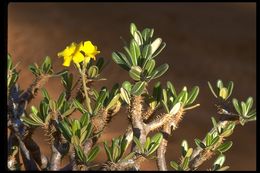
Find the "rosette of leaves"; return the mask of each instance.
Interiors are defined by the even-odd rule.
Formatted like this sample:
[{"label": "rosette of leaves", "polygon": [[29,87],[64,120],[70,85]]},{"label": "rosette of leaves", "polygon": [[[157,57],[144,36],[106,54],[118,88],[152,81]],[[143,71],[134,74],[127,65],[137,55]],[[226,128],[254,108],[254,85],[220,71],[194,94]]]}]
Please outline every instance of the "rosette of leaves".
[{"label": "rosette of leaves", "polygon": [[[59,97],[57,101],[51,99],[46,89],[43,88],[42,91],[43,99],[40,103],[39,108],[34,107],[36,106],[31,106],[31,113],[27,116],[22,116],[21,118],[24,123],[28,125],[37,126],[45,126],[45,127],[49,124],[50,120],[58,120],[58,116],[62,117],[63,118],[72,114],[75,108],[70,102],[66,100],[66,96],[65,92],[62,92]],[[56,117],[54,115],[55,113]]]},{"label": "rosette of leaves", "polygon": [[124,154],[127,149],[129,144],[125,136],[120,136],[117,138],[113,138],[112,141],[111,146],[108,146],[107,140],[103,143],[106,153],[108,161],[110,161],[114,163],[126,161],[130,159],[134,156],[135,153],[133,152],[129,153],[127,156],[123,157]]},{"label": "rosette of leaves", "polygon": [[173,161],[170,162],[170,166],[176,170],[179,171],[185,171],[189,170],[189,166],[190,158],[193,152],[193,148],[189,148],[188,144],[186,140],[183,140],[181,146],[181,160],[179,165],[177,162]]},{"label": "rosette of leaves", "polygon": [[162,133],[156,133],[155,135],[150,138],[151,137],[147,137],[145,142],[146,143],[142,144],[141,143],[137,137],[133,136],[133,140],[138,148],[140,153],[138,154],[140,154],[147,158],[151,158],[149,157],[156,151],[160,144],[163,138],[163,137]]},{"label": "rosette of leaves", "polygon": [[161,38],[157,38],[153,40],[154,29],[150,28],[145,28],[142,32],[138,30],[135,24],[131,22],[130,26],[131,40],[129,46],[125,44],[124,49],[125,53],[118,51],[112,53],[112,58],[118,65],[124,69],[129,72],[129,76],[136,82],[143,81],[148,82],[161,76],[167,71],[170,66],[166,63],[157,67],[156,68],[156,64],[155,57],[165,48],[166,44]]},{"label": "rosette of leaves", "polygon": [[214,131],[207,133],[207,134],[204,141],[200,141],[202,140],[196,138],[195,140],[195,144],[200,148],[207,150],[209,150],[221,153],[221,154],[229,150],[232,146],[233,142],[231,141],[225,141],[224,143],[224,138],[230,137],[229,136],[233,133],[235,126],[236,126],[234,122],[230,122],[228,125],[224,126],[219,125],[213,117],[212,118],[212,122],[214,127]]},{"label": "rosette of leaves", "polygon": [[[227,87],[225,87],[222,81],[223,80],[218,79],[220,80],[217,80],[216,84],[216,88],[215,90],[213,88],[210,82],[208,82],[208,85],[211,91],[215,98],[217,98],[221,99],[225,101],[226,100],[231,96],[233,89],[234,85],[233,81],[229,81],[227,85]],[[216,92],[215,91],[216,89]]]},{"label": "rosette of leaves", "polygon": [[90,138],[92,134],[92,129],[93,127],[91,123],[90,122],[90,116],[88,113],[84,113],[79,120],[75,119],[71,120],[67,118],[66,117],[63,121],[59,121],[58,125],[59,129],[67,141],[68,141],[75,146],[82,146],[88,138]]},{"label": "rosette of leaves", "polygon": [[167,87],[166,89],[162,89],[160,84],[156,86],[154,93],[154,98],[156,98],[156,103],[161,102],[167,113],[173,114],[179,111],[175,109],[177,109],[181,106],[179,106],[180,104],[183,108],[189,106],[193,104],[199,93],[199,88],[198,86],[194,86],[189,93],[187,90],[187,88],[185,85],[178,95],[173,84],[169,81],[167,83]]},{"label": "rosette of leaves", "polygon": [[89,152],[85,153],[82,148],[81,146],[77,146],[76,144],[75,149],[76,157],[79,164],[83,164],[87,165],[88,164],[94,160],[98,154],[100,150],[98,146],[94,146]]},{"label": "rosette of leaves", "polygon": [[97,91],[93,89],[93,92],[95,103],[93,114],[94,115],[96,115],[100,110],[102,108],[106,110],[109,110],[114,108],[119,102],[120,105],[120,99],[119,101],[120,96],[119,89],[119,84],[115,84],[112,88],[110,92],[106,87],[102,87],[100,91],[98,93]]},{"label": "rosette of leaves", "polygon": [[237,99],[235,98],[233,98],[232,102],[235,109],[239,117],[239,121],[241,125],[243,125],[248,122],[253,121],[257,120],[256,119],[256,109],[252,109],[253,103],[253,99],[254,98],[250,97],[246,100],[248,101],[241,101],[239,105],[239,103]]},{"label": "rosette of leaves", "polygon": [[51,58],[48,55],[44,60],[42,64],[39,67],[37,63],[33,63],[35,64],[29,66],[29,70],[37,77],[48,74],[48,75],[52,75],[53,73]]}]

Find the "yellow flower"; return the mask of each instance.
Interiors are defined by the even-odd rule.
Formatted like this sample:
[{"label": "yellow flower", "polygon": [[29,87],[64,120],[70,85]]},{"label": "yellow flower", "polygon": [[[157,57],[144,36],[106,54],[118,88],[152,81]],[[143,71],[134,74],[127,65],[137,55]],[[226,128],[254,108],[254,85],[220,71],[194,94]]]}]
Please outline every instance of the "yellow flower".
[{"label": "yellow flower", "polygon": [[80,46],[82,46],[82,43],[81,43],[77,45],[77,44],[73,42],[70,46],[68,46],[62,51],[58,53],[58,57],[64,57],[64,61],[63,66],[65,66],[69,67],[72,60],[73,60],[74,63],[78,65],[78,64],[84,60],[84,56],[80,51]]},{"label": "yellow flower", "polygon": [[[87,64],[90,60],[90,58],[93,58],[95,61],[95,55],[101,52],[99,51],[97,51],[97,47],[93,45],[90,41],[85,41],[84,44],[81,42],[78,44],[74,43],[74,42],[69,46],[66,47],[63,51],[58,53],[58,57],[64,57],[64,61],[63,66],[70,66],[71,61],[73,60],[74,63],[78,66],[79,66],[79,63],[83,61],[84,59]],[[85,53],[85,57],[84,55]]]},{"label": "yellow flower", "polygon": [[96,60],[95,56],[99,53],[101,52],[97,50],[97,47],[92,44],[91,41],[85,41],[82,47],[81,48],[81,52],[82,50],[85,54],[85,62],[87,63],[89,62],[91,58],[95,60]]}]

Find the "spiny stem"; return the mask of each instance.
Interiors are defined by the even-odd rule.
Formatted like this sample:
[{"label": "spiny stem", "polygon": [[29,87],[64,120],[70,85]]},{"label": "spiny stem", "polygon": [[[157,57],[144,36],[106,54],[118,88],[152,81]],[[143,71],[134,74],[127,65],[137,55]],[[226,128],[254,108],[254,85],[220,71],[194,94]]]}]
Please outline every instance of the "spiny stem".
[{"label": "spiny stem", "polygon": [[86,70],[86,65],[84,62],[83,67],[82,71],[79,67],[79,69],[80,73],[82,77],[83,88],[85,96],[85,101],[87,108],[90,113],[92,113],[92,109],[90,103],[90,99],[88,95],[86,83],[87,82],[86,79],[85,68]]}]

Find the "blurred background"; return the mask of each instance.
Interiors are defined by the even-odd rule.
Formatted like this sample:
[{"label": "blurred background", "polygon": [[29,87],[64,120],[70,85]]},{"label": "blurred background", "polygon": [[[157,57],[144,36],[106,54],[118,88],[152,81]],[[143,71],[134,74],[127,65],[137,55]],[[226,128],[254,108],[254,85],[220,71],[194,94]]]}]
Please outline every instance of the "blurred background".
[{"label": "blurred background", "polygon": [[[200,86],[200,93],[196,102],[202,105],[196,109],[187,112],[179,127],[170,139],[166,156],[168,163],[172,160],[178,161],[180,156],[180,145],[182,140],[186,139],[191,147],[195,147],[194,138],[203,139],[206,133],[212,126],[210,117],[217,114],[214,106],[215,100],[207,85],[207,80],[214,84],[219,77],[225,83],[231,79],[235,84],[233,96],[240,100],[246,100],[250,95],[256,100],[256,3],[250,3],[10,3],[8,7],[8,51],[12,56],[15,63],[21,62],[17,69],[22,69],[19,82],[21,89],[25,89],[33,82],[33,75],[28,71],[28,66],[36,61],[39,65],[47,55],[51,57],[54,64],[54,70],[58,71],[62,69],[63,58],[57,58],[57,52],[62,51],[69,43],[89,40],[101,50],[100,56],[104,57],[109,64],[103,71],[103,76],[109,80],[96,84],[97,88],[104,86],[111,88],[114,83],[121,83],[125,80],[130,80],[128,73],[115,64],[111,58],[111,53],[117,50],[122,51],[123,43],[120,38],[121,35],[125,40],[129,40],[129,26],[132,21],[141,30],[147,27],[155,29],[154,35],[161,38],[166,42],[167,46],[157,58],[159,64],[167,62],[170,66],[169,71],[162,77],[158,79],[165,85],[167,80],[171,80],[179,92],[184,85],[190,88],[195,85]],[[233,141],[233,147],[227,152],[225,165],[229,165],[231,170],[256,170],[256,122],[251,122],[242,127],[238,125],[233,134],[229,139]],[[105,134],[99,141],[109,140],[124,133],[128,122],[125,109],[122,109],[105,130]],[[45,87],[54,98],[58,97],[63,88],[59,80],[52,78]],[[43,153],[50,155],[50,149],[46,143],[41,129],[37,129],[34,135],[35,140],[40,144]],[[155,161],[147,161],[142,166],[142,170],[156,170]],[[201,169],[207,169],[213,163],[214,159],[202,164]],[[98,157],[96,161],[105,161],[106,157],[103,151]],[[37,105],[41,99],[41,93],[36,98],[31,104]],[[63,164],[67,164],[68,158],[64,159]],[[69,70],[74,71],[72,65]]]}]

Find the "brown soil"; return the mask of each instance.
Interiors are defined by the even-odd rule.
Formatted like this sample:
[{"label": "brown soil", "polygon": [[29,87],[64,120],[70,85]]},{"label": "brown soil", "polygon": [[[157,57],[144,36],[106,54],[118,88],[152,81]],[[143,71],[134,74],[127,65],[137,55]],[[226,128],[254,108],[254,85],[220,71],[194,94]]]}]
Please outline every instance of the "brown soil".
[{"label": "brown soil", "polygon": [[[159,64],[166,62],[170,65],[170,69],[160,80],[164,83],[168,80],[172,81],[179,91],[185,84],[189,88],[195,85],[200,86],[200,95],[196,101],[202,105],[195,110],[188,111],[181,124],[171,137],[167,152],[167,161],[178,160],[180,153],[180,142],[185,139],[194,147],[194,138],[202,138],[211,127],[210,117],[215,115],[214,100],[207,86],[208,79],[213,82],[220,78],[225,81],[233,80],[235,84],[234,97],[244,101],[249,95],[256,99],[256,4],[251,3],[142,3],[60,3],[11,3],[8,8],[8,51],[13,57],[15,63],[20,62],[19,68],[22,70],[19,82],[22,89],[28,88],[34,77],[28,70],[28,65],[36,62],[40,63],[46,55],[52,57],[55,71],[62,70],[62,59],[57,58],[57,53],[70,43],[86,40],[91,40],[101,50],[101,54],[109,63],[103,74],[108,80],[95,85],[99,87],[103,85],[110,87],[116,82],[120,83],[129,78],[127,73],[111,61],[111,52],[117,50],[122,50],[123,44],[119,36],[129,39],[129,22],[135,22],[139,28],[154,27],[156,36],[161,37],[167,44],[166,48],[158,59]],[[250,123],[242,127],[237,127],[231,138],[233,145],[232,149],[226,153],[226,165],[230,165],[230,170],[256,170],[256,123]],[[127,119],[125,115],[125,110],[122,110],[109,125],[100,141],[108,140],[123,133],[127,125]],[[51,79],[46,86],[52,97],[57,98],[63,88],[57,79]],[[38,129],[34,136],[39,143],[43,152],[49,154],[50,150],[45,144],[42,130]],[[152,170],[156,169],[155,161],[147,161],[143,166],[143,170]],[[107,159],[104,154],[100,154],[97,159],[99,161]],[[202,169],[208,168],[212,161],[202,165]],[[41,98],[39,95],[32,104],[38,104]]]}]

